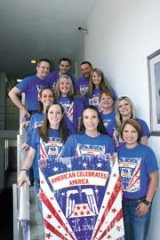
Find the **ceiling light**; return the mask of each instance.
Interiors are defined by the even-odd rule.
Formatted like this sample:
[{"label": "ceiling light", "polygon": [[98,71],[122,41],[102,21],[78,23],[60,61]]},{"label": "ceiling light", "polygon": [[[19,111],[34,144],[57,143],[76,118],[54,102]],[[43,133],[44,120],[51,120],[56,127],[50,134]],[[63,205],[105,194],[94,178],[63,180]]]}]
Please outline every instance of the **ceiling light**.
[{"label": "ceiling light", "polygon": [[36,60],[35,59],[31,59],[30,62],[32,64],[36,64]]},{"label": "ceiling light", "polygon": [[21,79],[16,79],[17,82],[21,82],[23,80]]}]

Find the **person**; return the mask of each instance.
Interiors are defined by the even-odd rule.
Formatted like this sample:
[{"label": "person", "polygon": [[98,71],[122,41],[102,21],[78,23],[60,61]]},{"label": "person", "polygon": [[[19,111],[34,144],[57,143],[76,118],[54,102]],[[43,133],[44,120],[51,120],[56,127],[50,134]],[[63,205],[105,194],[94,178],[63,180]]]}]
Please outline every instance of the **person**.
[{"label": "person", "polygon": [[[44,58],[38,61],[36,68],[37,72],[36,75],[27,77],[25,78],[19,83],[10,90],[9,95],[9,96],[12,101],[20,110],[22,114],[22,118],[23,117],[29,118],[32,114],[38,110],[38,102],[39,94],[40,90],[48,86],[48,82],[45,79],[48,74],[49,74],[50,66],[50,62],[48,59],[44,59]],[[22,104],[20,99],[19,96],[23,93],[25,93],[25,101],[26,99],[27,108]]]},{"label": "person", "polygon": [[62,75],[59,79],[56,85],[55,91],[56,101],[58,102],[64,107],[65,111],[65,121],[67,126],[70,133],[75,133],[79,131],[81,115],[84,108],[83,102],[82,102],[81,98],[77,97],[74,97],[74,93],[73,86],[71,79],[68,75]]},{"label": "person", "polygon": [[87,94],[84,100],[85,104],[85,106],[89,105],[93,105],[98,107],[99,109],[99,111],[101,111],[99,99],[99,96],[102,91],[110,91],[112,92],[114,96],[114,101],[116,98],[116,94],[114,90],[108,83],[104,76],[103,72],[99,69],[97,68],[93,68],[91,72],[89,83],[88,90]]},{"label": "person", "polygon": [[77,94],[83,98],[86,94],[88,90],[88,89],[90,74],[92,70],[92,64],[88,61],[83,61],[82,63],[81,61],[80,68],[80,69],[82,76],[77,79]]},{"label": "person", "polygon": [[22,166],[22,168],[17,180],[18,184],[18,186],[20,186],[25,182],[30,183],[27,173],[29,170],[31,166],[33,166],[34,178],[34,188],[35,194],[40,212],[42,212],[42,207],[41,202],[38,196],[40,187],[39,174],[38,164],[38,160],[44,160],[44,165],[48,160],[51,161],[53,157],[57,157],[60,153],[65,142],[68,136],[68,133],[65,127],[64,120],[64,110],[60,103],[53,103],[47,107],[45,117],[42,126],[33,130],[33,133],[31,138],[29,144],[30,147],[26,157]]},{"label": "person", "polygon": [[108,123],[111,121],[115,120],[115,116],[114,103],[114,97],[112,92],[108,91],[106,92],[102,92],[99,97],[100,101],[100,106],[102,110],[100,113],[101,117],[103,120],[104,125],[107,130]]},{"label": "person", "polygon": [[143,144],[147,145],[148,143],[148,139],[150,136],[150,132],[148,127],[145,121],[136,117],[136,114],[134,105],[130,98],[126,96],[121,96],[123,97],[118,98],[115,103],[115,116],[116,114],[115,120],[111,121],[108,125],[107,128],[107,132],[114,140],[116,146],[118,146],[122,141],[120,134],[120,130],[122,125],[124,122],[125,121],[131,118],[135,119],[141,124],[142,128],[142,136],[140,142]]},{"label": "person", "polygon": [[152,203],[156,190],[158,182],[158,170],[157,161],[154,153],[151,148],[140,143],[141,138],[142,134],[142,126],[137,120],[133,119],[127,119],[123,124],[120,133],[122,138],[124,142],[117,148],[119,163],[119,170],[122,184],[123,192],[123,199],[122,206],[124,214],[125,240],[146,240],[149,226],[151,211],[151,207]]},{"label": "person", "polygon": [[53,71],[48,74],[47,78],[48,84],[49,82],[49,87],[55,90],[56,84],[58,80],[61,76],[65,74],[66,75],[68,75],[71,79],[73,84],[74,90],[76,93],[77,87],[75,77],[71,74],[69,72],[71,67],[71,63],[69,59],[67,58],[61,58],[59,61],[59,70]]},{"label": "person", "polygon": [[[38,112],[33,114],[30,119],[29,124],[29,125],[27,128],[27,138],[25,142],[21,144],[21,150],[26,151],[30,150],[29,149],[29,142],[33,132],[33,129],[36,128],[40,127],[42,125],[44,118],[47,106],[51,104],[55,101],[55,96],[53,90],[49,88],[45,88],[41,90],[39,94],[39,110]],[[30,182],[32,186],[34,181],[33,176],[33,168],[31,167],[28,173]],[[24,121],[23,124],[25,124],[25,128],[26,127],[28,123],[28,121],[27,120],[27,124]]]},{"label": "person", "polygon": [[26,142],[21,145],[21,150],[25,150],[25,151],[29,149],[29,147],[28,143],[32,134],[34,128],[40,127],[42,125],[44,118],[47,106],[51,104],[55,101],[55,95],[52,89],[51,89],[47,87],[47,88],[42,89],[39,94],[39,111],[31,116],[29,123],[29,125],[27,131],[27,137]]},{"label": "person", "polygon": [[112,140],[107,134],[98,110],[97,107],[93,106],[87,106],[83,111],[82,115],[80,133],[70,135],[67,140],[62,150],[61,155],[62,157],[66,157],[79,156],[91,154],[93,155],[97,155],[109,153],[114,153],[115,149],[114,144]]}]

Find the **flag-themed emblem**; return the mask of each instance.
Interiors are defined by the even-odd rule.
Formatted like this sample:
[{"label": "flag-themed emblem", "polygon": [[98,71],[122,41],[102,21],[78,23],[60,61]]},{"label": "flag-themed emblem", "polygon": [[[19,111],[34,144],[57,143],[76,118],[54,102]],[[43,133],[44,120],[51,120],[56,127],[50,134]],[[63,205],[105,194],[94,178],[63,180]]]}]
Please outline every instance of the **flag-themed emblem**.
[{"label": "flag-themed emblem", "polygon": [[43,215],[45,227],[45,240],[100,240],[104,239],[113,240],[125,240],[124,231],[122,207],[122,194],[120,178],[118,168],[118,164],[117,155],[104,154],[106,155],[95,155],[97,156],[90,155],[78,157],[65,158],[55,159],[51,161],[46,161],[45,169],[39,160],[39,166],[41,190],[41,196],[43,211]]}]

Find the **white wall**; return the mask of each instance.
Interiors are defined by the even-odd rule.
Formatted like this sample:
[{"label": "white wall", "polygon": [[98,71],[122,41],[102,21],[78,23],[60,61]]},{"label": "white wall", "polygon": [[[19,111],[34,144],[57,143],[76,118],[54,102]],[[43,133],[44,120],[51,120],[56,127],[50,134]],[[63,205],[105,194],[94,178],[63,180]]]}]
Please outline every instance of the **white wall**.
[{"label": "white wall", "polygon": [[[150,127],[149,104],[149,92],[147,62],[147,56],[148,56],[160,48],[160,13],[159,15],[160,4],[160,0],[97,0],[89,16],[87,23],[88,34],[85,37],[85,60],[91,61],[95,67],[98,67],[102,69],[110,83],[116,91],[118,96],[127,95],[132,99],[136,107],[138,117],[144,119]],[[159,202],[160,196],[160,191],[158,190],[154,200],[154,203],[152,209],[152,216],[148,238],[148,240],[155,240],[159,239],[160,233],[159,223],[160,221],[160,206]],[[157,156],[159,167],[160,165],[160,137],[150,136],[149,144],[154,150]]]}]

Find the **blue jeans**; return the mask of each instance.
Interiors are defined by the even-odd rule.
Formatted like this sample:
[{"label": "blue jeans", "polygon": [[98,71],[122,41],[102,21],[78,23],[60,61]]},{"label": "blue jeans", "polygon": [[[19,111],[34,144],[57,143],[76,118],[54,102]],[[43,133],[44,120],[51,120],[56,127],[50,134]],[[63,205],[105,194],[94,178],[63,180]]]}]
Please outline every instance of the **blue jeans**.
[{"label": "blue jeans", "polygon": [[146,240],[147,235],[149,226],[151,210],[151,205],[148,210],[148,211],[145,215],[141,216],[139,216],[135,215],[136,209],[139,203],[143,201],[142,199],[140,200],[129,201],[127,200],[123,200],[122,204],[123,208],[124,218],[125,238],[125,240]]},{"label": "blue jeans", "polygon": [[35,196],[39,211],[40,211],[41,215],[43,215],[42,210],[42,205],[41,201],[37,195],[39,194],[40,187],[40,183],[39,183],[35,181],[34,182],[34,190]]}]

